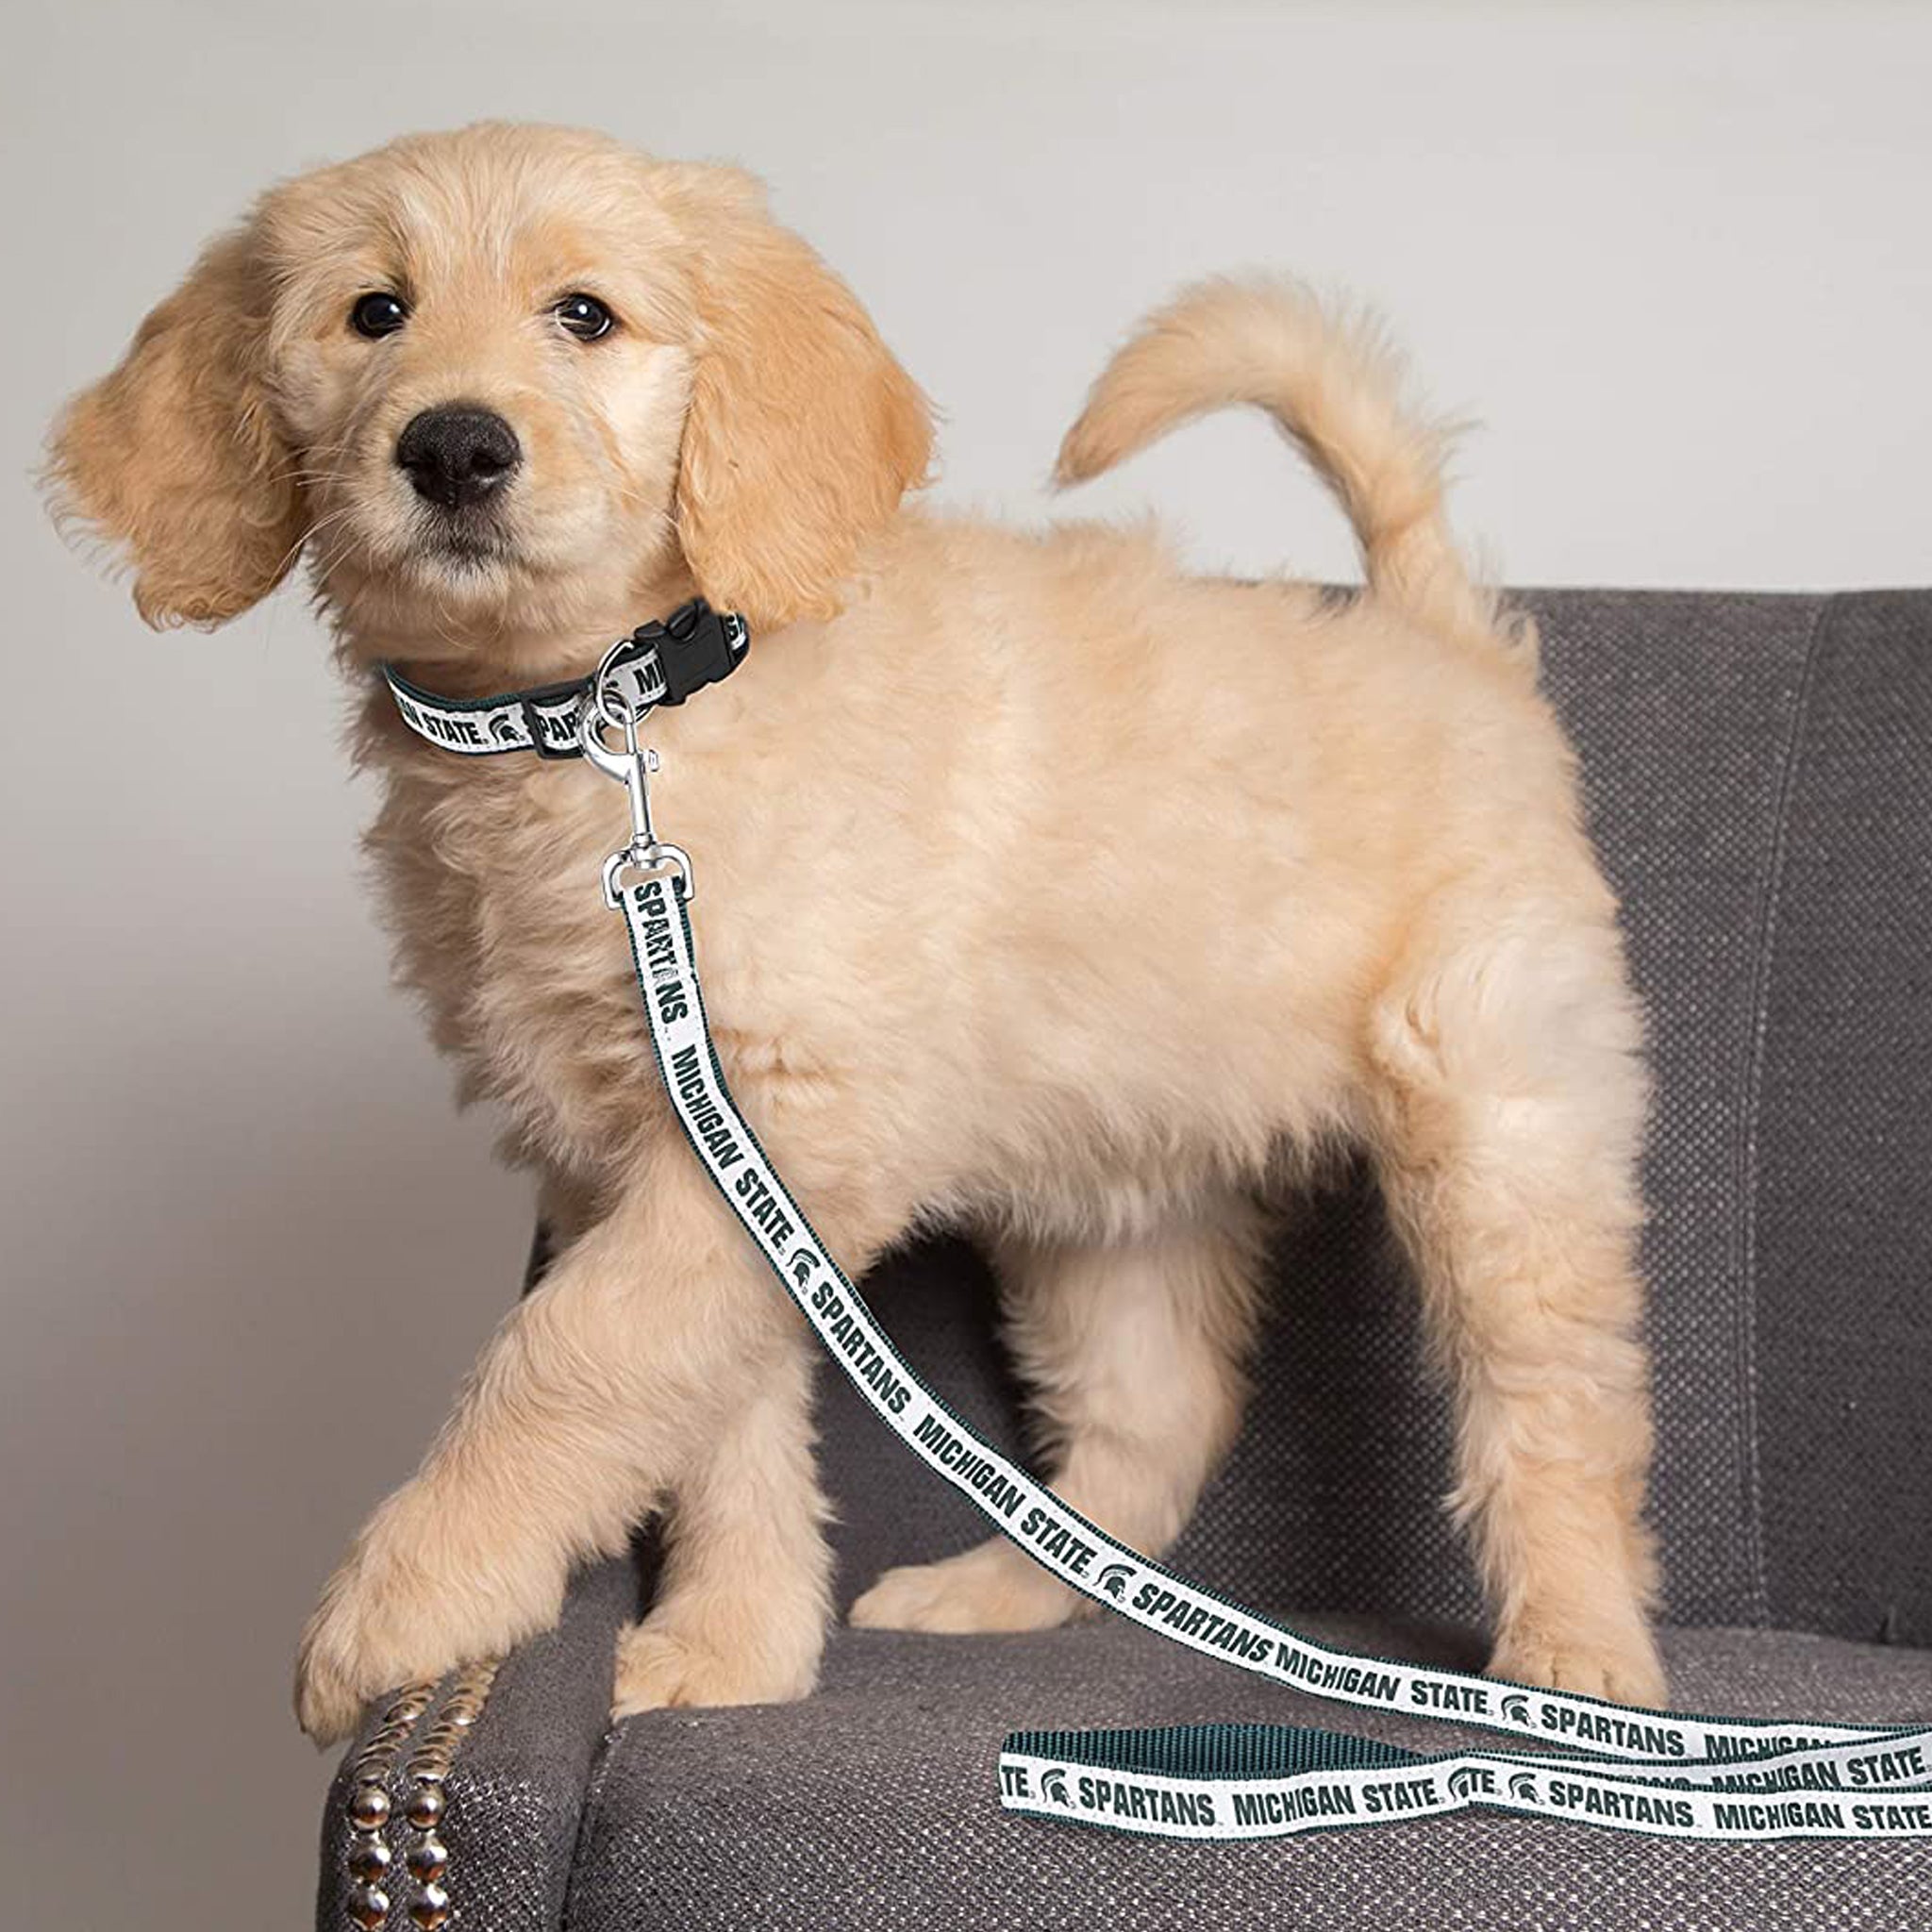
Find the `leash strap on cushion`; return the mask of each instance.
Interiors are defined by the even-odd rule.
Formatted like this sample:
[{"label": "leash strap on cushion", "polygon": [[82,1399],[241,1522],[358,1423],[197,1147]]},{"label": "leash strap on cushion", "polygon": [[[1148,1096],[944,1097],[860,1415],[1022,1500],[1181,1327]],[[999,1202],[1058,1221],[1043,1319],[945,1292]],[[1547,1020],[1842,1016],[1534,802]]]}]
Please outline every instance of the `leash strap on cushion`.
[{"label": "leash strap on cushion", "polygon": [[1265,1838],[1489,1807],[1652,1836],[1712,1840],[1932,1838],[1932,1724],[1891,1727],[1685,1717],[1392,1660],[1326,1645],[1198,1587],[1114,1541],[975,1433],[922,1383],[819,1239],[735,1107],[708,1028],[687,907],[688,867],[630,880],[615,897],[625,916],[645,1012],[667,1094],[690,1144],[760,1256],[867,1403],[905,1446],[963,1493],[1002,1532],[1067,1585],[1158,1635],[1280,1684],[1344,1703],[1480,1727],[1587,1753],[1564,1757],[1501,1747],[1429,1757],[1355,1736],[1288,1726],[1225,1725],[1124,1731],[1028,1731],[1008,1736],[999,1759],[999,1800],[1008,1809],[1149,1835],[1193,1839]]},{"label": "leash strap on cushion", "polygon": [[728,675],[745,658],[749,634],[741,616],[715,611],[701,599],[693,599],[663,620],[644,624],[608,653],[594,675],[521,691],[472,699],[452,699],[422,689],[387,662],[379,668],[405,724],[434,745],[472,757],[532,750],[548,758],[573,758],[582,756],[578,726],[584,702],[595,684],[608,697],[614,713],[635,716],[659,705],[677,706],[699,690]]}]

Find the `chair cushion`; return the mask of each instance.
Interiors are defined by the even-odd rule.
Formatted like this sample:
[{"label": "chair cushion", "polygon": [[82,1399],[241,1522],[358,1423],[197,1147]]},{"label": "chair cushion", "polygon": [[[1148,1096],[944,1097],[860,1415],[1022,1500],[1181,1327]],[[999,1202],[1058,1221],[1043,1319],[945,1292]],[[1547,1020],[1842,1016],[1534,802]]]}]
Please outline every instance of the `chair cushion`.
[{"label": "chair cushion", "polygon": [[[1932,1924],[1932,1851],[1912,1842],[1809,1841],[1736,1846],[1656,1840],[1484,1812],[1265,1842],[1204,1844],[1145,1840],[1002,1814],[994,1798],[994,1757],[1008,1728],[1242,1720],[1344,1727],[1426,1751],[1494,1739],[1446,1725],[1346,1709],[1272,1686],[1111,1620],[1033,1636],[972,1639],[842,1631],[835,1638],[819,1696],[792,1707],[653,1713],[617,1727],[592,1777],[566,1917],[569,1932],[633,1932],[641,1926],[941,1928],[1313,1924],[1510,1932],[1609,1926],[1827,1931]],[[1707,1629],[1664,1634],[1678,1707],[1742,1714],[1882,1722],[1932,1721],[1932,1654],[1794,1633]],[[1475,1647],[1452,1630],[1304,1617],[1311,1631],[1363,1648],[1470,1666]]]}]

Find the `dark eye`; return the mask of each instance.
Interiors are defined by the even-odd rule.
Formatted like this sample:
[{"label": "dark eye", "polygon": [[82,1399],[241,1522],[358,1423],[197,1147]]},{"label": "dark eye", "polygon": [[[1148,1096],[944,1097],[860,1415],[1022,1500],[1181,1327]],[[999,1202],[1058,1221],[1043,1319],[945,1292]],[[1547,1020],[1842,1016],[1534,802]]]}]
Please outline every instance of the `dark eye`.
[{"label": "dark eye", "polygon": [[390,291],[374,291],[363,295],[357,300],[351,311],[351,325],[363,337],[374,339],[392,334],[403,327],[408,316],[408,309],[401,298]]},{"label": "dark eye", "polygon": [[594,341],[609,333],[614,326],[616,319],[604,304],[586,294],[578,292],[565,296],[552,311],[560,325],[569,334],[583,341]]}]

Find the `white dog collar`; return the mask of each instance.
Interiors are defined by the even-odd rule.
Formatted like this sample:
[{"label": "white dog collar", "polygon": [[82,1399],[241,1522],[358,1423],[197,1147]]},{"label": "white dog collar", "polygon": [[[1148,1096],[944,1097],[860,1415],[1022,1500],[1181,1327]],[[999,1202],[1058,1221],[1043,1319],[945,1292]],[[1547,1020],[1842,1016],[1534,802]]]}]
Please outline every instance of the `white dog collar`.
[{"label": "white dog collar", "polygon": [[748,652],[749,631],[741,616],[713,611],[703,599],[693,599],[663,620],[646,623],[608,653],[595,673],[525,691],[471,699],[445,697],[417,686],[390,662],[378,667],[405,724],[419,736],[440,748],[473,757],[532,749],[546,758],[575,758],[584,755],[578,728],[587,698],[599,681],[612,721],[626,714],[638,720],[660,704],[674,706],[735,670]]}]

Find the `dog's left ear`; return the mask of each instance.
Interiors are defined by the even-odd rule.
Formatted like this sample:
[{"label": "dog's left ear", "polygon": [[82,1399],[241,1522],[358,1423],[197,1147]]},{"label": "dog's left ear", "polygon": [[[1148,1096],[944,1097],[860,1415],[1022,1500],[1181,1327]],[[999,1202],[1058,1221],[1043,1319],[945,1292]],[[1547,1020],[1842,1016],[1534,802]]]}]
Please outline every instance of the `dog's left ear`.
[{"label": "dog's left ear", "polygon": [[691,247],[695,263],[696,359],[680,452],[676,516],[680,542],[698,587],[714,608],[741,611],[756,630],[775,628],[799,618],[832,615],[862,541],[891,521],[907,491],[924,481],[933,441],[929,406],[886,346],[858,299],[802,240],[769,220],[758,184],[731,169],[672,167],[660,170],[658,188]]},{"label": "dog's left ear", "polygon": [[306,514],[292,454],[274,426],[264,386],[269,297],[254,223],[218,239],[204,252],[179,288],[145,319],[119,367],[71,401],[53,429],[44,481],[58,523],[86,525],[121,549],[135,566],[135,605],[149,625],[214,626],[240,613],[273,590],[295,559]]}]

